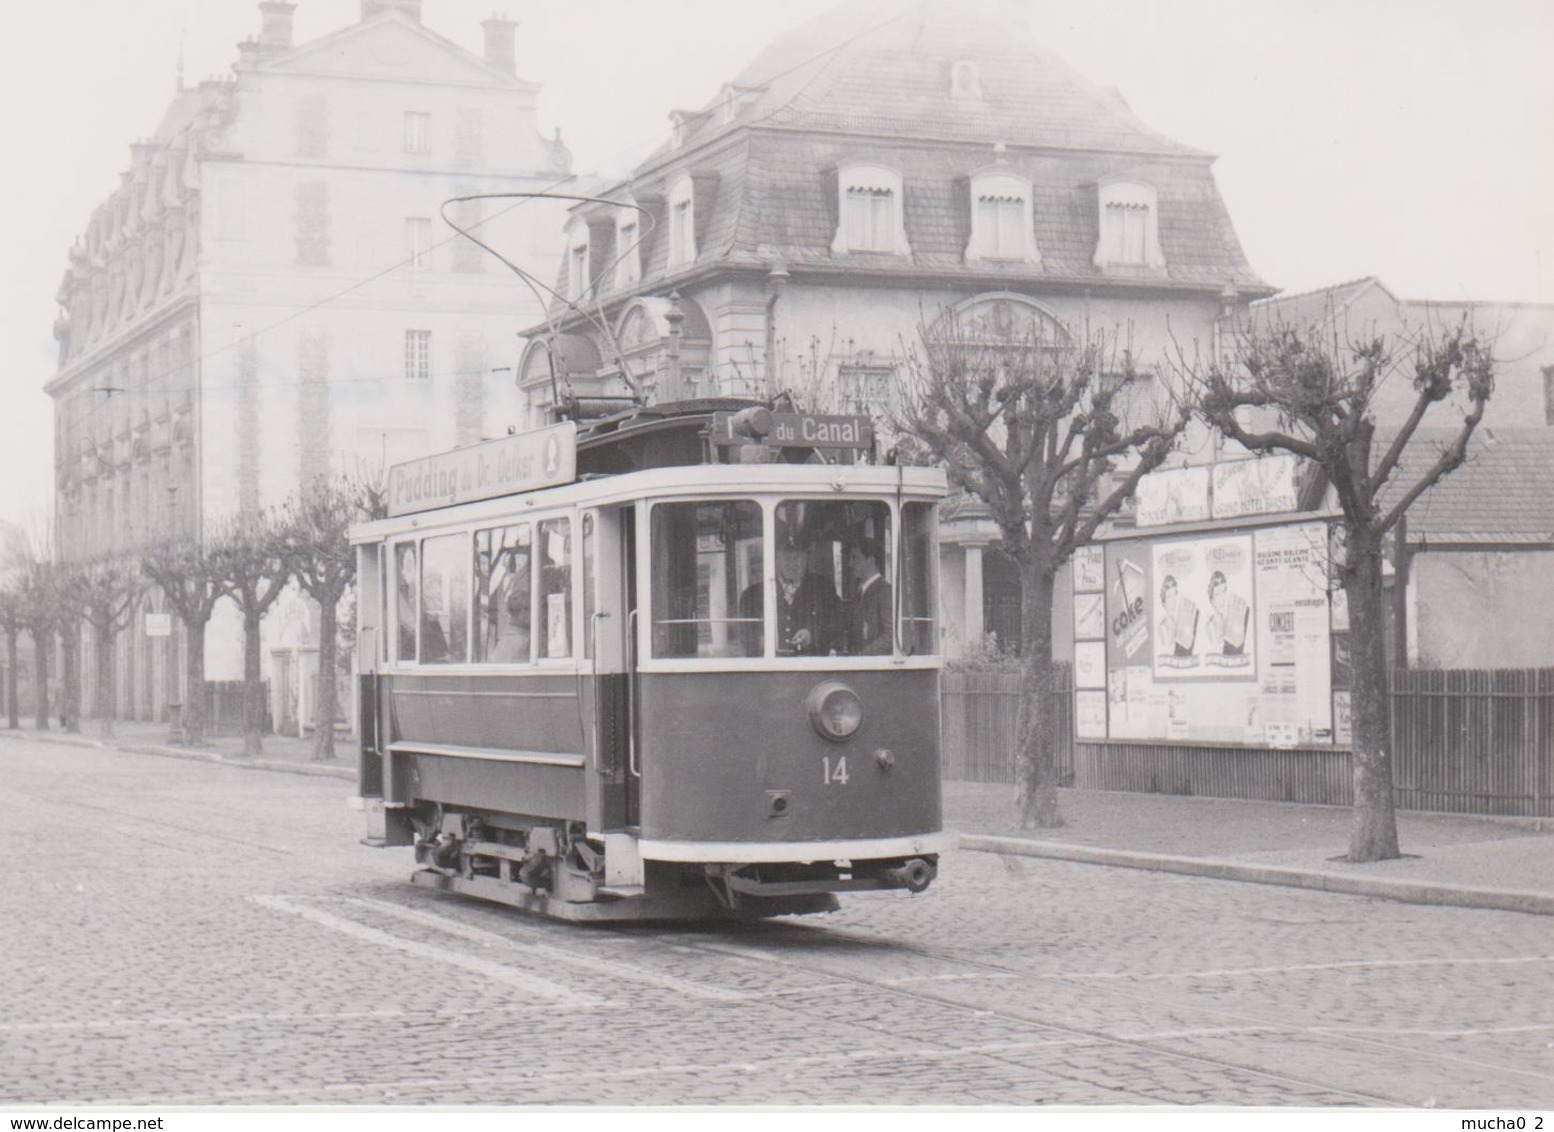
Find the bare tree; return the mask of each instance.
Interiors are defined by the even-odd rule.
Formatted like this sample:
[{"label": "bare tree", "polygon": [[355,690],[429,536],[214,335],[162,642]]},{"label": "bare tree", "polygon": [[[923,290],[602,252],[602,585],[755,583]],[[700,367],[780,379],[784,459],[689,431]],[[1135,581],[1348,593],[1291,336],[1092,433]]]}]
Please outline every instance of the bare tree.
[{"label": "bare tree", "polygon": [[19,588],[13,583],[7,583],[0,591],[0,630],[5,633],[7,663],[5,697],[9,729],[19,729],[18,680],[18,639],[25,626],[25,608]]},{"label": "bare tree", "polygon": [[334,758],[334,723],[338,710],[337,684],[339,607],[356,579],[356,555],[346,536],[352,523],[366,516],[379,498],[375,485],[332,478],[305,485],[286,505],[281,524],[287,566],[300,587],[319,605],[319,646],[313,758],[320,761]]},{"label": "bare tree", "polygon": [[49,655],[55,630],[60,620],[60,599],[57,575],[53,563],[33,556],[23,563],[20,588],[23,620],[33,640],[35,729],[41,731],[50,731]]},{"label": "bare tree", "polygon": [[1000,531],[1004,553],[1017,565],[1021,579],[1024,681],[1019,724],[1020,822],[1026,828],[1062,825],[1057,803],[1056,718],[1053,708],[1052,615],[1057,572],[1129,498],[1141,477],[1164,462],[1189,417],[1179,404],[1151,402],[1125,414],[1119,393],[1137,377],[1112,335],[1088,334],[1076,340],[1059,327],[1033,323],[1020,333],[986,336],[949,311],[921,332],[925,352],[914,368],[906,408],[897,428],[923,444],[934,459],[946,465],[952,483],[985,502]]},{"label": "bare tree", "polygon": [[92,627],[95,665],[95,682],[93,714],[98,719],[101,736],[107,737],[113,734],[115,687],[114,643],[119,633],[129,626],[138,600],[145,588],[144,576],[133,561],[121,558],[100,558],[79,563],[72,572],[73,604],[79,609],[81,617]]},{"label": "bare tree", "polygon": [[[1490,344],[1479,342],[1465,323],[1451,330],[1418,337],[1405,333],[1350,343],[1331,330],[1278,327],[1249,331],[1239,337],[1232,362],[1184,366],[1199,391],[1201,412],[1208,423],[1252,452],[1291,452],[1319,466],[1338,498],[1343,551],[1335,570],[1349,603],[1353,663],[1352,734],[1355,807],[1347,859],[1359,862],[1398,858],[1390,747],[1382,565],[1384,541],[1418,497],[1465,461],[1467,446],[1493,390],[1494,364]],[[1457,397],[1463,413],[1452,440],[1421,460],[1412,452],[1405,473],[1405,450],[1430,410]],[[1411,377],[1415,398],[1391,439],[1379,438],[1378,401],[1385,384],[1396,375]]]},{"label": "bare tree", "polygon": [[283,534],[275,514],[265,511],[256,514],[236,516],[212,539],[212,553],[224,591],[238,607],[243,619],[244,640],[243,753],[250,757],[262,754],[262,730],[265,707],[261,671],[261,621],[291,580]]},{"label": "bare tree", "polygon": [[185,700],[183,722],[186,741],[192,746],[203,744],[208,717],[204,662],[206,629],[216,604],[225,593],[220,565],[204,544],[180,539],[170,539],[152,546],[141,553],[139,564],[143,575],[161,590],[170,606],[179,616],[185,628]]}]

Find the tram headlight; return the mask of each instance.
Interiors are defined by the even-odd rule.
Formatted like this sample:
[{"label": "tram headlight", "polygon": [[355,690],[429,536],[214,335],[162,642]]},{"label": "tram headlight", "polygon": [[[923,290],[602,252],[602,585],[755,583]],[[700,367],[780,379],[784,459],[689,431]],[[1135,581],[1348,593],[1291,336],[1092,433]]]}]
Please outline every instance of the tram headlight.
[{"label": "tram headlight", "polygon": [[841,742],[851,737],[861,727],[863,712],[860,699],[850,687],[838,681],[827,681],[815,687],[809,695],[807,706],[811,723],[817,733],[829,741]]}]

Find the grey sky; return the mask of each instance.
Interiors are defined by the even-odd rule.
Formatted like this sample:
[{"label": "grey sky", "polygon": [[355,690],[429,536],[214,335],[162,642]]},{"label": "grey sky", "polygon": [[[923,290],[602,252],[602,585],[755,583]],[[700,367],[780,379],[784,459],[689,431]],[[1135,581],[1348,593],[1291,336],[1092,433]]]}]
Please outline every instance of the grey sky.
[{"label": "grey sky", "polygon": [[[1274,4],[1247,0],[1033,0],[1036,36],[1096,82],[1118,87],[1147,124],[1216,155],[1220,186],[1253,268],[1274,285],[1297,291],[1366,274],[1380,275],[1401,297],[1554,301],[1554,214],[1550,136],[1554,133],[1554,6],[1535,0],[1283,0]],[[69,246],[128,161],[128,143],[152,131],[173,90],[180,39],[189,83],[226,70],[238,42],[259,28],[253,0],[79,0],[14,7],[0,51],[9,235],[0,310],[0,346],[8,381],[0,417],[0,518],[33,523],[50,500],[52,422],[42,385],[54,371],[54,297]],[[583,0],[549,5],[502,0],[518,31],[518,73],[542,84],[541,127],[560,126],[581,170],[620,171],[667,134],[669,109],[701,106],[778,32],[832,6],[833,0],[678,0],[652,5],[619,0]],[[476,51],[494,0],[422,0],[427,26]],[[360,0],[297,0],[296,39],[304,42],[356,20]]]}]

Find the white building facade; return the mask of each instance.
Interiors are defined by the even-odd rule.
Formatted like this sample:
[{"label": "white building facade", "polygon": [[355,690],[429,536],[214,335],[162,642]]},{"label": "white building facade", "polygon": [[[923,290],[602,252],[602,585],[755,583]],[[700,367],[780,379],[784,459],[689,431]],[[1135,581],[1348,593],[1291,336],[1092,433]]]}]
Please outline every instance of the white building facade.
[{"label": "white building facade", "polygon": [[[59,297],[60,369],[47,388],[55,402],[58,537],[63,558],[127,552],[168,534],[196,538],[226,517],[280,504],[304,481],[332,474],[375,474],[388,463],[502,433],[519,421],[516,331],[541,313],[528,286],[446,223],[443,214],[530,271],[553,274],[561,203],[517,197],[456,203],[454,198],[563,190],[571,178],[569,152],[535,125],[538,87],[514,74],[516,24],[496,16],[483,23],[484,53],[469,51],[422,24],[419,0],[362,0],[360,21],[307,44],[292,43],[293,3],[264,0],[259,36],[241,44],[232,76],[179,90],[152,139],[136,143],[121,185],[94,213],[76,246]],[[130,718],[155,718],[180,695],[177,638],[147,637],[139,620],[120,642],[119,710]],[[285,662],[271,697],[279,725],[305,722],[306,659],[316,643],[311,611],[298,600],[266,620],[266,655]],[[224,608],[208,635],[207,676],[215,682],[240,677],[240,633],[233,611]]]}]

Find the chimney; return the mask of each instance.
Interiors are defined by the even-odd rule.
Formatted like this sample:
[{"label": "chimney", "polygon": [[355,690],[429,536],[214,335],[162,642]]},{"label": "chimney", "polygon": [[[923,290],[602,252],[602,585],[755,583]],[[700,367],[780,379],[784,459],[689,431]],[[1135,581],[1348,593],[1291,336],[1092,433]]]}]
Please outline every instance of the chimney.
[{"label": "chimney", "polygon": [[507,74],[516,74],[515,41],[516,22],[509,20],[506,13],[494,14],[481,23],[484,34],[484,60],[490,66]]},{"label": "chimney", "polygon": [[363,22],[382,13],[393,11],[400,12],[413,21],[419,23],[421,19],[421,0],[361,0],[361,18]]},{"label": "chimney", "polygon": [[261,14],[260,42],[267,48],[289,50],[293,45],[293,15],[296,5],[286,0],[261,0],[258,6]]}]

